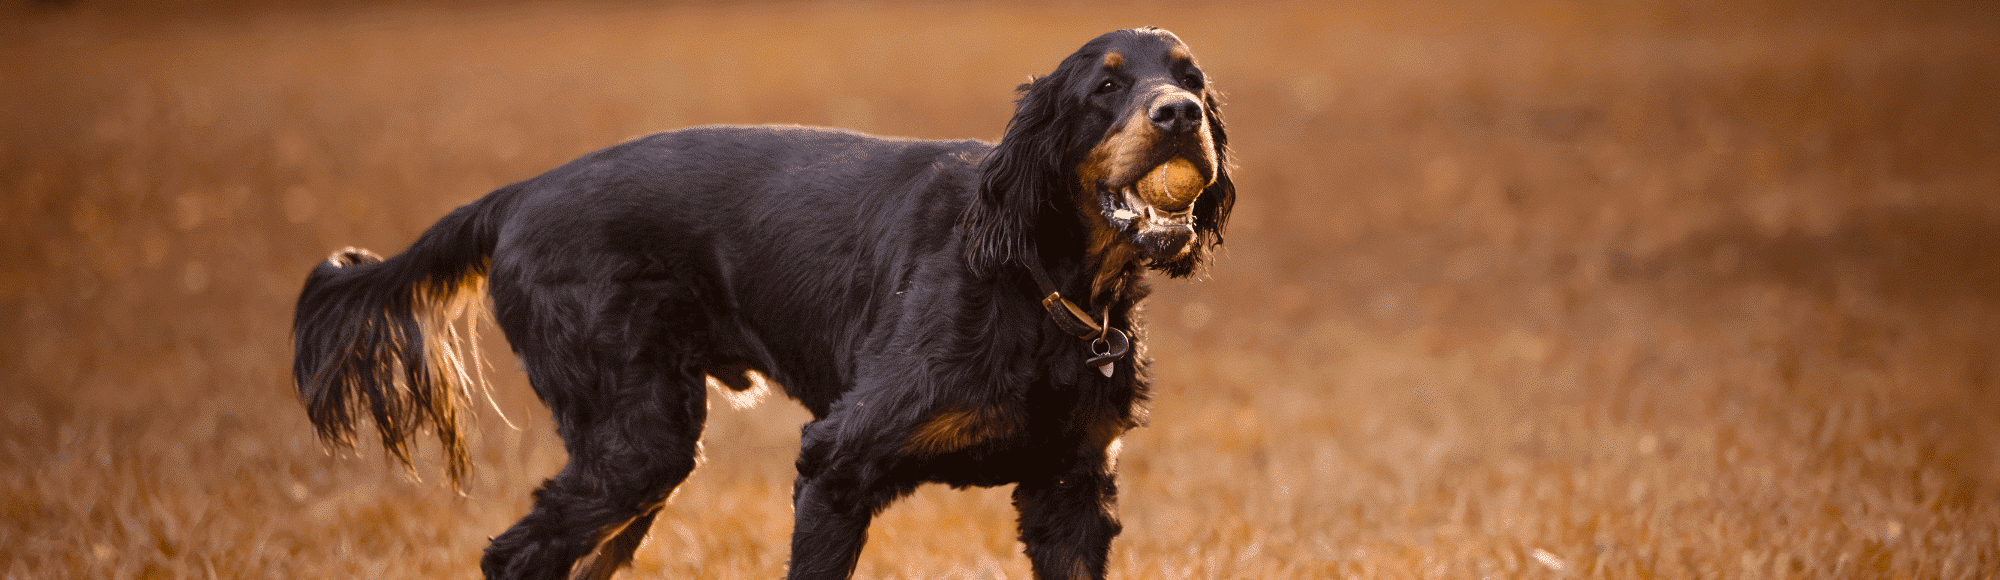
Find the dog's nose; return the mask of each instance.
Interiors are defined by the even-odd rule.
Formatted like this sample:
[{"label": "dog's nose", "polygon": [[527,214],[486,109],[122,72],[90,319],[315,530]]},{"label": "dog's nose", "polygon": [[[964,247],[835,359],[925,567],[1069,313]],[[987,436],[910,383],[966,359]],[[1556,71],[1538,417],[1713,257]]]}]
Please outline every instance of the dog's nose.
[{"label": "dog's nose", "polygon": [[1149,115],[1151,122],[1162,131],[1169,133],[1180,133],[1192,131],[1202,123],[1202,106],[1193,96],[1185,94],[1170,94],[1157,99],[1154,103]]}]

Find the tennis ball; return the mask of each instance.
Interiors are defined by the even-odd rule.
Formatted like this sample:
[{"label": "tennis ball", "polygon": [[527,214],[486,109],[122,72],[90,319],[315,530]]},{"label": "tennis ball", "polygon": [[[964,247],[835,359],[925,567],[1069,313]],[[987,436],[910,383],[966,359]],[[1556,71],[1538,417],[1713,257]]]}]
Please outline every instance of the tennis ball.
[{"label": "tennis ball", "polygon": [[1134,185],[1141,198],[1159,210],[1177,212],[1185,210],[1209,184],[1195,164],[1185,159],[1177,158],[1160,165],[1149,172]]}]

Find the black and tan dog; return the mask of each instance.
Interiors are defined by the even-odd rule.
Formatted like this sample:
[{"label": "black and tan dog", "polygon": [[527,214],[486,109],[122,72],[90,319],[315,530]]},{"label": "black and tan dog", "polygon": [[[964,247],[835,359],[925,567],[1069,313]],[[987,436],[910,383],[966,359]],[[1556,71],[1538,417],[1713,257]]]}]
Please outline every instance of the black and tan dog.
[{"label": "black and tan dog", "polygon": [[604,578],[628,562],[670,493],[696,467],[709,378],[739,390],[766,376],[811,411],[797,463],[791,578],[844,578],[851,573],[873,515],[923,482],[975,487],[1013,484],[1021,538],[1038,579],[1101,578],[1116,522],[1113,471],[1121,434],[1141,420],[1148,380],[1133,318],[1147,268],[1178,278],[1194,272],[1220,238],[1234,195],[1225,136],[1214,93],[1187,47],[1168,31],[1146,28],[1105,33],[1020,89],[1018,108],[999,144],[881,138],[830,128],[713,126],[666,132],[613,146],[483,197],[445,216],[403,253],[385,260],[363,250],[343,250],[310,273],[295,312],[295,380],[310,417],[324,439],[349,445],[359,416],[371,415],[384,444],[406,463],[411,437],[427,429],[441,437],[456,482],[467,465],[456,415],[466,402],[466,371],[449,317],[477,297],[482,277],[496,318],[567,444],[568,464],[535,493],[534,510],[493,541],[481,563],[488,578]]}]

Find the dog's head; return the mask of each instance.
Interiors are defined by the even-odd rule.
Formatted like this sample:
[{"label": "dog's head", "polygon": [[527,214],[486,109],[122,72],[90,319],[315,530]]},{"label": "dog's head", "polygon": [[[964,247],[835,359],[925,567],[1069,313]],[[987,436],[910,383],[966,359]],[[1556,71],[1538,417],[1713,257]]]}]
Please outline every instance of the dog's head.
[{"label": "dog's head", "polygon": [[[1017,220],[1033,220],[1052,209],[1080,220],[1091,251],[1112,263],[1139,260],[1174,277],[1190,275],[1218,242],[1234,197],[1224,126],[1217,109],[1218,98],[1188,47],[1170,32],[1154,28],[1113,31],[1092,40],[1063,61],[1055,72],[1020,86],[1021,97],[1005,136],[986,165],[980,201],[972,212],[1006,212]],[[1028,240],[1039,236],[1022,221],[1013,233],[1022,239],[988,238],[967,246],[975,269],[1025,259]]]}]

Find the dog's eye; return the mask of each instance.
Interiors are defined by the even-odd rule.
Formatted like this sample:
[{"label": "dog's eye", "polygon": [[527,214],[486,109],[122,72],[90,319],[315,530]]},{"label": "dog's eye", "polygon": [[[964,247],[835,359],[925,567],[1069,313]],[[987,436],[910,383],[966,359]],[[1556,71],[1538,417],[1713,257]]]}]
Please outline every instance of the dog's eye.
[{"label": "dog's eye", "polygon": [[1203,88],[1205,82],[1203,76],[1198,73],[1190,73],[1182,79],[1183,86],[1191,90],[1199,90]]},{"label": "dog's eye", "polygon": [[1107,79],[1097,86],[1096,92],[1101,94],[1114,92],[1119,89],[1119,83],[1114,79]]}]

